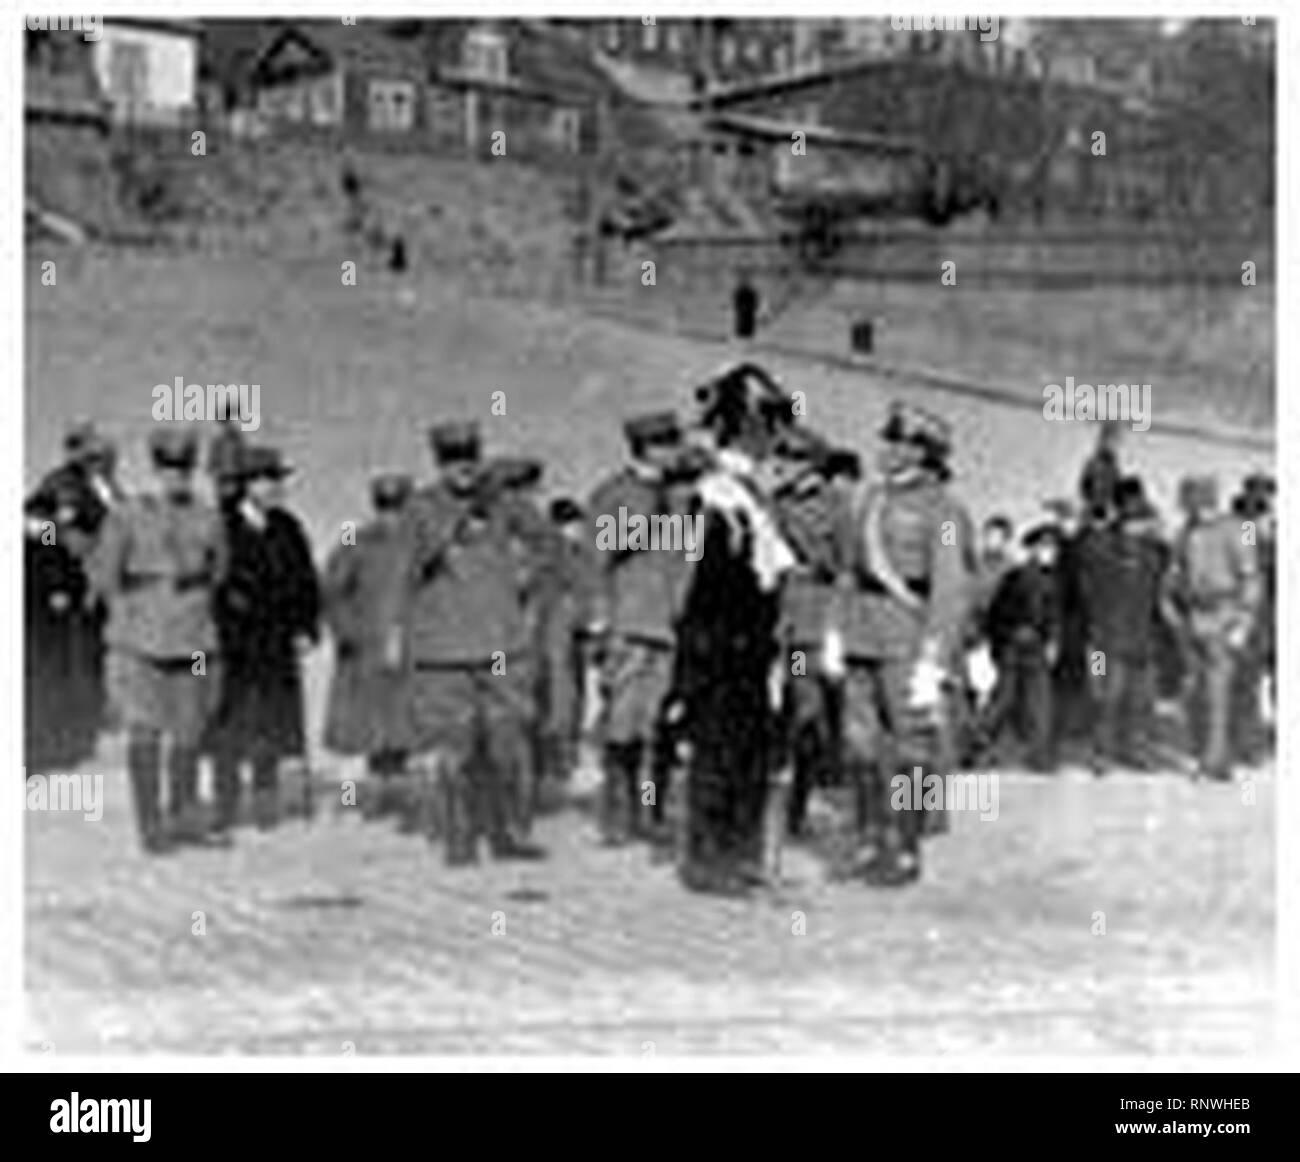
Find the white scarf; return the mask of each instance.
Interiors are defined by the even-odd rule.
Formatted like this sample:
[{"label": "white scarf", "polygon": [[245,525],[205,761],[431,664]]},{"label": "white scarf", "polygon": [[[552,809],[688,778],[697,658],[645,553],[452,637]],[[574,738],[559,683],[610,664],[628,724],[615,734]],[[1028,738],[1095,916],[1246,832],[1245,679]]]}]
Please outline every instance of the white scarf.
[{"label": "white scarf", "polygon": [[797,565],[798,558],[783,536],[776,522],[761,500],[752,481],[754,462],[747,456],[729,449],[721,449],[716,455],[716,468],[701,478],[698,488],[703,506],[718,512],[727,521],[735,547],[747,526],[751,534],[751,563],[764,593],[774,591],[783,576]]}]

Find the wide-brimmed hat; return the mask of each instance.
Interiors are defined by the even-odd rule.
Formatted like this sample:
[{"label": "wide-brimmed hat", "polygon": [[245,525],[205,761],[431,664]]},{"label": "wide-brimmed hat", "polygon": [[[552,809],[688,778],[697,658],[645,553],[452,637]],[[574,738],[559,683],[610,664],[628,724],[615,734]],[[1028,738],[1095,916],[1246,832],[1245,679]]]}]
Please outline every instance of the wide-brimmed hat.
[{"label": "wide-brimmed hat", "polygon": [[480,459],[481,441],[479,426],[475,421],[448,421],[432,425],[429,430],[429,441],[435,458],[440,465],[458,461],[472,461]]},{"label": "wide-brimmed hat", "polygon": [[186,429],[166,427],[154,430],[149,439],[149,450],[153,464],[159,468],[193,469],[197,461],[198,445],[197,439],[193,431]]}]

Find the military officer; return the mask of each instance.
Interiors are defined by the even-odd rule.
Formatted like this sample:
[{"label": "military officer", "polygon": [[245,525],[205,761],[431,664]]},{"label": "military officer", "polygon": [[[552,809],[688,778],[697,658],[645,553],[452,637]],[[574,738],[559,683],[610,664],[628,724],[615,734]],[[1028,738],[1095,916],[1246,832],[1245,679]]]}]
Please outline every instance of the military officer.
[{"label": "military officer", "polygon": [[529,858],[541,854],[520,832],[519,786],[528,756],[525,751],[533,688],[532,607],[535,564],[541,553],[536,524],[510,495],[489,488],[482,462],[479,430],[474,423],[443,423],[431,429],[430,440],[439,471],[437,481],[413,495],[406,508],[403,531],[407,546],[405,640],[410,682],[412,751],[433,777],[441,793],[448,866],[457,866],[476,861],[479,835],[484,829],[496,858]]},{"label": "military officer", "polygon": [[1250,641],[1239,663],[1234,684],[1232,722],[1233,750],[1240,761],[1250,764],[1258,761],[1266,751],[1273,712],[1276,622],[1276,516],[1273,506],[1275,483],[1265,474],[1253,474],[1244,480],[1241,492],[1233,501],[1232,510],[1244,523],[1243,530],[1253,525],[1260,575],[1260,602]]},{"label": "military officer", "polygon": [[[603,841],[614,846],[647,830],[647,823],[662,830],[670,763],[661,711],[672,684],[674,634],[689,568],[685,552],[634,546],[630,536],[626,545],[606,546],[600,535],[612,521],[678,516],[686,519],[692,489],[674,476],[683,456],[682,430],[674,412],[645,414],[628,420],[624,428],[630,454],[627,465],[596,487],[587,506],[591,544],[597,548],[591,633],[604,643],[603,787],[599,816]],[[648,764],[653,796],[648,798],[641,776]]]},{"label": "military officer", "polygon": [[1179,497],[1187,520],[1175,544],[1170,583],[1184,613],[1192,644],[1194,672],[1188,686],[1187,720],[1191,725],[1199,775],[1220,781],[1231,778],[1230,715],[1234,673],[1248,645],[1259,605],[1261,584],[1254,540],[1244,534],[1242,518],[1219,511],[1217,485],[1213,477],[1190,477],[1181,482]]},{"label": "military officer", "polygon": [[844,673],[845,747],[857,777],[859,846],[853,870],[872,883],[897,886],[920,874],[920,840],[926,825],[916,803],[939,792],[924,781],[916,788],[916,775],[947,774],[951,753],[946,741],[946,690],[967,609],[973,552],[970,518],[946,487],[950,441],[945,422],[905,404],[895,404],[881,433],[881,477],[860,489],[837,536],[837,609],[826,641],[827,670]]},{"label": "military officer", "polygon": [[[384,781],[403,773],[410,735],[405,674],[389,648],[388,631],[399,622],[403,588],[404,547],[402,514],[413,487],[410,476],[398,473],[382,473],[373,478],[370,488],[375,517],[356,530],[354,540],[342,542],[328,558],[323,577],[324,616],[335,640],[335,662],[329,697],[324,745],[345,755],[366,755],[369,772]],[[369,814],[382,814],[389,803],[384,786],[367,802]]]},{"label": "military officer", "polygon": [[540,489],[546,466],[538,459],[522,457],[494,457],[485,467],[482,485],[486,494],[509,504],[520,527],[528,530],[522,542],[532,555],[526,565],[532,577],[529,622],[535,637],[528,645],[529,664],[532,671],[533,688],[527,721],[527,761],[520,767],[518,782],[514,790],[516,828],[522,836],[529,832],[539,799],[541,782],[546,766],[545,730],[549,676],[546,637],[550,618],[557,601],[559,557],[559,534],[541,513]]},{"label": "military officer", "polygon": [[[212,607],[214,590],[225,574],[227,554],[221,523],[216,513],[195,496],[192,483],[198,445],[190,431],[161,427],[150,440],[150,452],[160,492],[127,501],[109,512],[90,566],[91,583],[107,604],[108,687],[128,732],[127,760],[142,846],[150,853],[164,852],[175,840],[204,841],[207,833],[197,809],[197,745],[219,694],[222,678]],[[164,825],[158,801],[162,734],[170,734],[169,777],[171,827]]]},{"label": "military officer", "polygon": [[777,444],[774,458],[790,467],[772,490],[772,500],[779,524],[799,561],[786,577],[781,590],[781,638],[789,657],[783,702],[789,753],[785,769],[774,778],[770,791],[776,801],[785,798],[785,830],[794,837],[803,831],[811,788],[833,780],[838,773],[839,687],[821,669],[821,646],[835,601],[835,531],[846,496],[839,467],[852,477],[854,466],[850,460],[838,465],[825,442],[801,429],[791,429]]}]

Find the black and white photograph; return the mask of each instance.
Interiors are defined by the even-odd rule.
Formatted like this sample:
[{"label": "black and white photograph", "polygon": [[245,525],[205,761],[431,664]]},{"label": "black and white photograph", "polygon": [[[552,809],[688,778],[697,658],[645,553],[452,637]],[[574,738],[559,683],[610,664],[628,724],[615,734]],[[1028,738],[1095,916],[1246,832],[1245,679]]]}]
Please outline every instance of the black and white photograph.
[{"label": "black and white photograph", "polygon": [[982,1070],[1254,1062],[1286,1049],[1280,972],[1278,584],[1279,328],[1280,14],[1183,5],[1098,16],[1050,3],[1004,16],[774,5],[483,9],[221,11],[215,2],[90,15],[18,13],[22,111],[11,123],[24,236],[15,240],[11,420],[24,526],[9,700],[21,708],[19,1048],[30,1069],[67,1059],[135,1071],[169,1059],[320,1062],[493,1059],[527,1072],[560,1058],[634,1071],[663,1058],[691,1071],[730,1057],[778,1072],[793,1063],[976,1061]]}]

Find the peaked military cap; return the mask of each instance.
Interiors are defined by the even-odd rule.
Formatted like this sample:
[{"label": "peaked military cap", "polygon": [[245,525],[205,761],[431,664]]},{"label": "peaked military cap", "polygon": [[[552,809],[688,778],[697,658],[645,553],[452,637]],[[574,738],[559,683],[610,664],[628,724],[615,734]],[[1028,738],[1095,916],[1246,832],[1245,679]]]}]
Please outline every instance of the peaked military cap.
[{"label": "peaked military cap", "polygon": [[676,412],[665,411],[645,414],[630,418],[624,424],[625,439],[634,447],[657,444],[668,445],[679,443],[682,435],[681,427]]},{"label": "peaked military cap", "polygon": [[567,496],[562,496],[554,499],[550,506],[550,517],[553,522],[559,524],[574,523],[582,520],[584,515],[582,507],[573,499]]},{"label": "peaked military cap", "polygon": [[378,508],[393,509],[402,507],[412,492],[413,482],[409,474],[389,472],[375,475],[371,481],[371,495],[373,504]]},{"label": "peaked military cap", "polygon": [[1022,544],[1026,547],[1032,547],[1047,540],[1059,545],[1062,535],[1060,528],[1052,522],[1043,522],[1033,526],[1022,535]]},{"label": "peaked military cap", "polygon": [[173,468],[192,469],[197,461],[198,445],[194,432],[187,429],[171,427],[160,427],[151,434],[149,441],[150,455],[155,466]]},{"label": "peaked military cap", "polygon": [[814,461],[824,457],[831,451],[827,442],[809,429],[792,425],[780,434],[773,447],[773,453],[780,458],[801,461]]},{"label": "peaked military cap", "polygon": [[1179,494],[1180,504],[1184,507],[1202,507],[1211,508],[1218,504],[1218,491],[1217,482],[1213,476],[1205,475],[1190,475],[1183,478],[1179,486]]},{"label": "peaked military cap", "polygon": [[473,421],[450,421],[432,425],[429,430],[429,441],[436,460],[440,463],[478,459],[481,451],[481,438],[478,424]]},{"label": "peaked military cap", "polygon": [[111,445],[100,434],[92,420],[81,420],[71,426],[65,434],[64,443],[65,452],[71,457],[86,458],[111,454]]},{"label": "peaked military cap", "polygon": [[823,464],[823,470],[828,477],[840,476],[852,480],[862,479],[862,466],[861,459],[858,453],[850,449],[839,447],[831,447],[827,451]]},{"label": "peaked military cap", "polygon": [[1061,497],[1056,497],[1044,501],[1042,506],[1044,511],[1060,522],[1071,521],[1077,517],[1079,511],[1074,501],[1069,498]]},{"label": "peaked military cap", "polygon": [[1157,512],[1146,496],[1140,478],[1131,477],[1122,479],[1117,489],[1117,507],[1119,518],[1127,520],[1145,520],[1156,516]]},{"label": "peaked military cap", "polygon": [[951,453],[951,429],[945,420],[925,410],[905,401],[895,401],[891,404],[887,419],[880,431],[880,437],[889,442],[918,444],[926,448],[931,456],[938,459],[945,459]]},{"label": "peaked military cap", "polygon": [[535,459],[503,457],[492,461],[489,470],[494,483],[503,488],[512,489],[524,488],[536,485],[542,478],[544,467],[541,461]]},{"label": "peaked military cap", "polygon": [[1269,474],[1261,473],[1255,473],[1246,477],[1242,486],[1243,493],[1250,496],[1269,497],[1276,495],[1277,488],[1275,478]]}]

